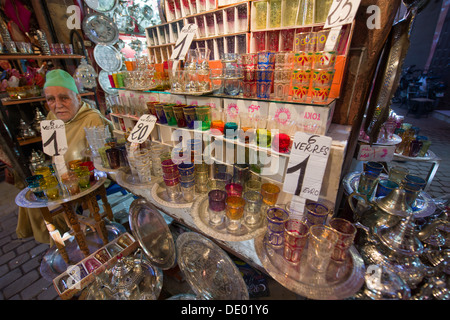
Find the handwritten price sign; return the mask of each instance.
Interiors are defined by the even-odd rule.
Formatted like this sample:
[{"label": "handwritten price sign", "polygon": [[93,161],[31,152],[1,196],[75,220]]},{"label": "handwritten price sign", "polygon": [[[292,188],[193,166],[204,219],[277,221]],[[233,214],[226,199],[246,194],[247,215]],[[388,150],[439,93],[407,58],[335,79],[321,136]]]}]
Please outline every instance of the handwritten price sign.
[{"label": "handwritten price sign", "polygon": [[361,2],[361,0],[334,0],[330,8],[325,24],[324,29],[336,27],[352,23],[355,17]]},{"label": "handwritten price sign", "polygon": [[380,146],[360,145],[359,151],[358,153],[357,160],[362,161],[373,161],[388,162],[392,161],[394,154],[395,150],[395,146]]},{"label": "handwritten price sign", "polygon": [[40,122],[43,146],[43,150],[47,155],[52,156],[59,156],[63,155],[67,152],[68,148],[65,129],[65,123],[61,120],[45,120]]},{"label": "handwritten price sign", "polygon": [[137,143],[139,144],[145,141],[148,137],[152,131],[154,127],[157,120],[157,119],[154,115],[150,115],[146,114],[146,115],[141,116],[139,120],[136,125],[135,125],[128,138],[128,141],[132,143]]}]

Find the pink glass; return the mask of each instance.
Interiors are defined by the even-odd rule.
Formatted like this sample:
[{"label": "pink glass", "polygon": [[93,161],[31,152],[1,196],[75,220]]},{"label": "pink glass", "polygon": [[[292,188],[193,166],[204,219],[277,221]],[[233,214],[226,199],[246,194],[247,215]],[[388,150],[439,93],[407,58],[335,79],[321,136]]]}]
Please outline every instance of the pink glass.
[{"label": "pink glass", "polygon": [[257,52],[264,51],[266,47],[265,44],[265,38],[266,32],[256,32],[252,35],[254,35],[255,47],[255,51]]},{"label": "pink glass", "polygon": [[195,0],[190,0],[191,6],[191,14],[196,14],[198,13],[197,8],[197,1]]},{"label": "pink glass", "polygon": [[280,31],[269,31],[267,35],[268,39],[268,50],[273,51],[278,51],[279,49],[279,39]]},{"label": "pink glass", "polygon": [[237,196],[241,197],[242,195],[243,189],[242,185],[235,183],[230,183],[225,186],[225,187],[228,197],[235,196]]},{"label": "pink glass", "polygon": [[199,37],[205,37],[206,35],[205,25],[204,18],[203,16],[197,16],[196,18],[196,22],[198,27],[197,31],[199,35]]},{"label": "pink glass", "polygon": [[226,11],[227,23],[228,33],[234,33],[235,31],[235,11],[234,7],[226,9]]},{"label": "pink glass", "polygon": [[238,17],[238,31],[240,32],[249,30],[248,29],[248,21],[247,8],[247,4],[245,4],[237,7]]},{"label": "pink glass", "polygon": [[190,7],[189,4],[189,0],[182,0],[183,7],[185,14],[186,15],[190,15],[191,13]]},{"label": "pink glass", "polygon": [[214,17],[213,13],[209,13],[204,17],[206,17],[206,21],[208,36],[212,36],[215,35],[215,24]]},{"label": "pink glass", "polygon": [[295,29],[289,29],[287,30],[281,30],[281,51],[293,51],[294,49],[294,43]]},{"label": "pink glass", "polygon": [[204,12],[206,9],[206,0],[199,0],[199,12]]},{"label": "pink glass", "polygon": [[347,259],[348,253],[350,247],[353,243],[356,233],[356,227],[350,222],[344,219],[337,218],[333,218],[330,222],[330,227],[336,232],[338,236],[338,240],[334,248],[331,258],[334,262],[343,263]]},{"label": "pink glass", "polygon": [[224,26],[223,15],[223,11],[219,11],[215,13],[216,20],[218,31],[218,35],[224,34]]},{"label": "pink glass", "polygon": [[167,0],[168,8],[168,9],[172,16],[172,19],[175,19],[176,15],[175,14],[175,1],[173,0]]},{"label": "pink glass", "polygon": [[305,223],[299,220],[293,219],[285,222],[284,227],[284,250],[283,255],[286,260],[292,263],[297,263],[300,261],[302,254],[307,242],[309,231],[309,227]]},{"label": "pink glass", "polygon": [[177,17],[182,17],[181,8],[181,0],[174,0],[176,12],[177,13]]}]

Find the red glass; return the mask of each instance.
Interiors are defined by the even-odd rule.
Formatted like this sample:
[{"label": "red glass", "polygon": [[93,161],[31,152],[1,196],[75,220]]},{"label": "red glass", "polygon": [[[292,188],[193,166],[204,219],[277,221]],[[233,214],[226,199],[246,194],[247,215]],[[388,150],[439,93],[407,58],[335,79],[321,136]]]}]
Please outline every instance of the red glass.
[{"label": "red glass", "polygon": [[225,186],[225,187],[228,197],[230,197],[234,196],[241,197],[242,195],[243,188],[242,185],[235,183],[230,183]]},{"label": "red glass", "polygon": [[289,135],[282,133],[278,134],[276,134],[272,142],[272,146],[273,150],[274,150],[281,153],[288,153],[290,149],[291,143],[291,139]]},{"label": "red glass", "polygon": [[213,120],[211,123],[210,127],[211,131],[212,129],[216,129],[220,131],[223,135],[224,129],[224,121],[220,120]]}]

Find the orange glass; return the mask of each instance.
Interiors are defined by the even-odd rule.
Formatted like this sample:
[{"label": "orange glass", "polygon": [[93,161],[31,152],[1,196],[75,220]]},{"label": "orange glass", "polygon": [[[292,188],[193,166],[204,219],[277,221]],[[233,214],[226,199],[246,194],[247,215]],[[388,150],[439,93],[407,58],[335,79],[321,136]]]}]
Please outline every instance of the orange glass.
[{"label": "orange glass", "polygon": [[245,200],[243,198],[236,196],[232,196],[228,197],[226,202],[227,206],[226,209],[226,213],[227,217],[231,220],[238,220],[242,218],[244,213]]},{"label": "orange glass", "polygon": [[277,202],[280,191],[280,189],[277,185],[270,183],[263,183],[261,187],[261,191],[262,199],[264,203],[270,206],[274,206]]}]

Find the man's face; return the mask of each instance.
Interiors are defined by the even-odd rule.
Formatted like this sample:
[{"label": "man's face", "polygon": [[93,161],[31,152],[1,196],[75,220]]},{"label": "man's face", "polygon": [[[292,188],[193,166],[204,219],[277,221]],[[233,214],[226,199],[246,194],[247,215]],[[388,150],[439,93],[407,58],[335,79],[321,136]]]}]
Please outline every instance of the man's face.
[{"label": "man's face", "polygon": [[52,112],[56,115],[56,117],[64,122],[71,120],[75,116],[79,109],[81,104],[81,100],[80,96],[71,90],[64,87],[53,86],[49,86],[44,89],[45,96],[49,107]]}]

